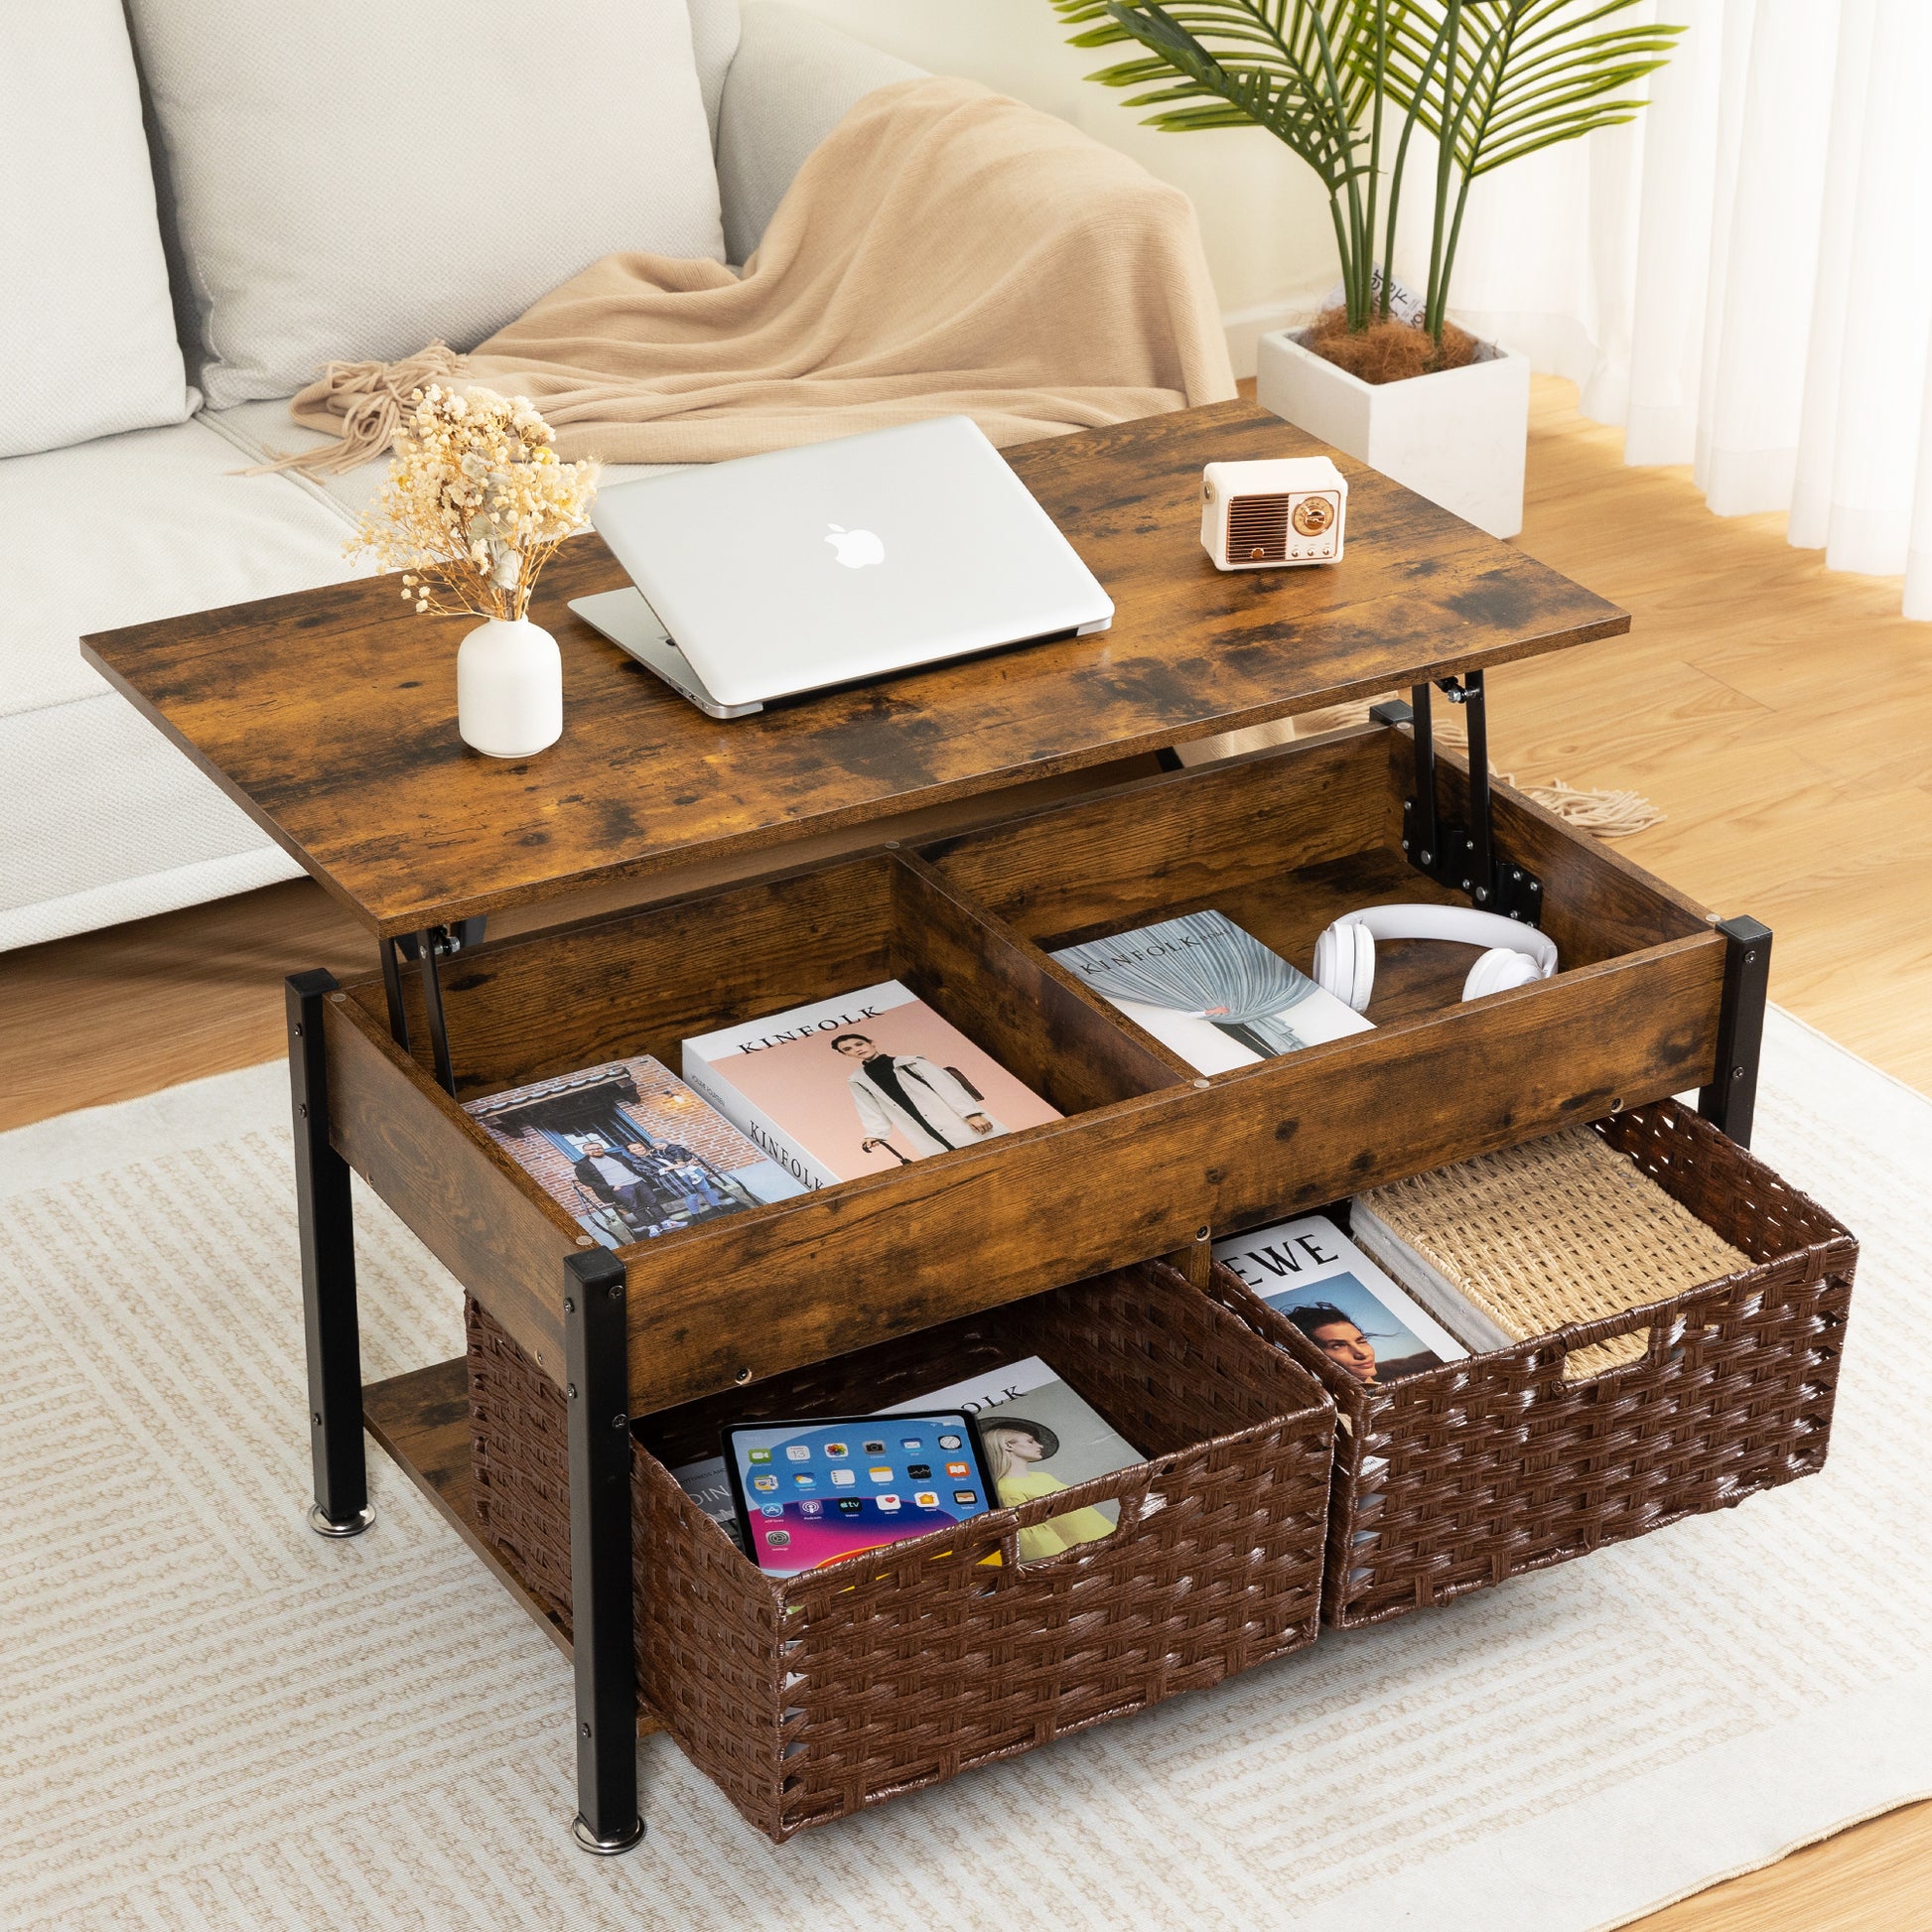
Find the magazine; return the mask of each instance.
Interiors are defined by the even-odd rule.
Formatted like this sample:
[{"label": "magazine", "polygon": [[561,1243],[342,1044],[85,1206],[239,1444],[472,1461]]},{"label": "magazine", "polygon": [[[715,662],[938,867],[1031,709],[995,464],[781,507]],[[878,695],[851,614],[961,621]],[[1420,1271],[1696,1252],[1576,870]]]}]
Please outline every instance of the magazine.
[{"label": "magazine", "polygon": [[1323,1215],[1311,1215],[1216,1241],[1213,1257],[1231,1269],[1258,1297],[1280,1312],[1341,1368],[1365,1384],[1381,1387],[1469,1354],[1467,1348]]},{"label": "magazine", "polygon": [[[973,1417],[1001,1505],[1011,1507],[1137,1463],[1144,1458],[1039,1357],[1030,1357],[890,1408],[886,1414],[936,1407],[960,1409]],[[1041,1559],[1110,1534],[1118,1523],[1119,1503],[1111,1500],[1081,1508],[1018,1532],[1019,1556],[1022,1562]]]},{"label": "magazine", "polygon": [[804,1192],[802,1183],[768,1158],[661,1063],[648,1055],[589,1067],[465,1103],[465,1110],[600,1244],[614,1248]]},{"label": "magazine", "polygon": [[822,1187],[1062,1117],[898,981],[891,981],[684,1040],[683,1073],[689,1084],[808,1189]]},{"label": "magazine", "polygon": [[[974,1417],[1002,1506],[1011,1506],[1136,1463],[1144,1458],[1040,1358],[1031,1357],[892,1406],[884,1415],[956,1408]],[[1019,1555],[1022,1562],[1044,1558],[1111,1534],[1118,1521],[1119,1503],[1110,1501],[1075,1510],[1019,1533]],[[718,1454],[671,1469],[672,1477],[742,1550],[743,1544],[724,1458]]]},{"label": "magazine", "polygon": [[1480,1308],[1429,1259],[1358,1198],[1351,1208],[1351,1222],[1363,1250],[1373,1255],[1384,1269],[1398,1276],[1414,1299],[1423,1306],[1455,1322],[1476,1350],[1484,1352],[1514,1346],[1518,1339]]},{"label": "magazine", "polygon": [[1373,1028],[1370,1023],[1221,913],[1209,909],[1057,950],[1051,956],[1203,1074],[1217,1073]]}]

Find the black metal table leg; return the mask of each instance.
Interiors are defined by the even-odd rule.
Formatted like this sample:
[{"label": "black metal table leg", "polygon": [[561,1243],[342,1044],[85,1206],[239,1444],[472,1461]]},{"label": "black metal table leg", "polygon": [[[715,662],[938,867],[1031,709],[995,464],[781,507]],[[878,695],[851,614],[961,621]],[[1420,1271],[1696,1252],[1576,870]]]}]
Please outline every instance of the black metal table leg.
[{"label": "black metal table leg", "polygon": [[308,1516],[312,1527],[327,1537],[349,1537],[366,1530],[375,1520],[367,1496],[349,1169],[330,1144],[323,1012],[324,998],[338,986],[333,974],[319,969],[289,977],[286,994],[315,1497]]},{"label": "black metal table leg", "polygon": [[1741,1147],[1750,1145],[1768,990],[1768,972],[1772,940],[1771,930],[1755,918],[1742,915],[1717,923],[1727,943],[1714,1082],[1700,1091],[1699,1112]]},{"label": "black metal table leg", "polygon": [[631,1503],[631,1445],[627,1393],[627,1330],[624,1265],[603,1251],[567,1258],[564,1306],[572,1566],[572,1613],[577,1728],[578,1810],[572,1832],[583,1849],[603,1856],[626,1852],[645,1836],[638,1802]]}]

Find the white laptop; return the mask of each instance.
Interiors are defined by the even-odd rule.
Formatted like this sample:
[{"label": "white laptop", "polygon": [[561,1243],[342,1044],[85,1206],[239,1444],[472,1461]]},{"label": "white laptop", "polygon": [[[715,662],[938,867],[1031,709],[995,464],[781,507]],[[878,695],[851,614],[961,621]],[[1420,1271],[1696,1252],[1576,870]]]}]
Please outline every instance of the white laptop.
[{"label": "white laptop", "polygon": [[1051,520],[970,418],[952,416],[631,482],[600,492],[592,521],[636,587],[572,601],[570,609],[712,716],[733,717],[759,710],[764,701],[1027,641],[1108,628],[1114,605]]}]

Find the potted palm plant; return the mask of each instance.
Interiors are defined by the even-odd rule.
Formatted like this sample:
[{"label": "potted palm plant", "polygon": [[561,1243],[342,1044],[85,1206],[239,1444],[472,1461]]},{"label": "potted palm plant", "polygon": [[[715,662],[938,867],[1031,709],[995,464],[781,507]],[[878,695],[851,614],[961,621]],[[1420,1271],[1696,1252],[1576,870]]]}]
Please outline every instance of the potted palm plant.
[{"label": "potted palm plant", "polygon": [[[1470,191],[1479,179],[1531,153],[1634,117],[1645,102],[1635,85],[1667,60],[1681,27],[1616,21],[1640,0],[1051,0],[1080,48],[1134,44],[1139,52],[1088,76],[1103,85],[1134,90],[1128,105],[1153,108],[1147,124],[1177,133],[1252,124],[1269,130],[1313,170],[1328,196],[1341,271],[1340,300],[1307,327],[1264,336],[1259,350],[1257,394],[1265,406],[1501,537],[1520,530],[1529,367],[1521,353],[1473,338],[1449,321],[1449,289]],[[1431,239],[1427,270],[1413,296],[1388,272],[1417,129],[1429,138]]]}]

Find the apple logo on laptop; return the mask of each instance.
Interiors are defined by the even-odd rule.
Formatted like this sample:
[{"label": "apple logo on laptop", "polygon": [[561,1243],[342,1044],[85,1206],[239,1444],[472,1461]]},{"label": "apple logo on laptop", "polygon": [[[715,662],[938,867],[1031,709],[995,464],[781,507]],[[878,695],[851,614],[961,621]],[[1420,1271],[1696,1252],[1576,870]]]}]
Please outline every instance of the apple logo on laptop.
[{"label": "apple logo on laptop", "polygon": [[881,564],[885,556],[885,546],[877,534],[865,529],[849,530],[834,523],[827,525],[831,533],[823,540],[834,549],[836,560],[842,565],[854,569]]}]

